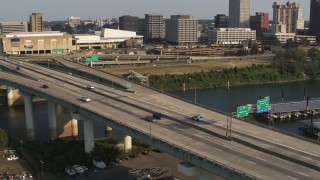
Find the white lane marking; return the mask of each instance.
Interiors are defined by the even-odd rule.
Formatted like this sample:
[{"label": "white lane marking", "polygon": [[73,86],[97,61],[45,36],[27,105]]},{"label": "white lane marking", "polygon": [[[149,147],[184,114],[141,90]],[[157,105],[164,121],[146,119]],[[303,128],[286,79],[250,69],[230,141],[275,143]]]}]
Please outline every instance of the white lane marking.
[{"label": "white lane marking", "polygon": [[214,148],[218,151],[224,151],[218,148]]},{"label": "white lane marking", "polygon": [[178,127],[171,125],[170,127],[174,129],[180,129]]},{"label": "white lane marking", "polygon": [[[296,148],[285,145],[279,143],[274,141],[270,141],[270,140],[258,137],[255,138],[260,139],[268,142],[271,143],[275,144],[279,146],[286,147],[286,148],[301,152],[303,152],[303,153],[318,157],[320,156],[315,154],[314,154],[298,149],[296,149]],[[241,133],[245,134],[248,135],[250,138],[251,136],[252,135],[243,132],[242,131]],[[235,132],[239,133],[241,132],[237,131],[238,130],[232,130]]]},{"label": "white lane marking", "polygon": [[309,175],[299,172],[296,172],[304,176],[309,177]]},{"label": "white lane marking", "polygon": [[312,161],[312,159],[304,156],[299,156],[301,157]]},{"label": "white lane marking", "polygon": [[288,177],[295,180],[300,180],[298,179],[287,175],[287,177]]},{"label": "white lane marking", "polygon": [[258,159],[266,162],[267,160],[264,159],[259,157],[255,157]]},{"label": "white lane marking", "polygon": [[229,148],[229,149],[233,149],[233,148],[224,144],[223,145],[223,146]]},{"label": "white lane marking", "polygon": [[256,165],[256,163],[248,160],[246,160],[247,162],[252,164]]}]

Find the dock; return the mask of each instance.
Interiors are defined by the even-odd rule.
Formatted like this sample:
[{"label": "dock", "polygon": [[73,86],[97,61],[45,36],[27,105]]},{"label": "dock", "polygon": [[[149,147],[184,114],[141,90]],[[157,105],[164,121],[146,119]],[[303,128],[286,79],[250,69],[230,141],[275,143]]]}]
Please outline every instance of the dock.
[{"label": "dock", "polygon": [[[283,102],[270,104],[269,108],[269,112],[263,113],[261,115],[267,118],[281,119],[294,117],[293,118],[305,117],[314,118],[319,116],[320,114],[320,99],[318,98],[310,99],[309,101],[305,100],[299,101]],[[252,111],[251,109],[251,113],[253,112],[257,112],[253,109]]]}]

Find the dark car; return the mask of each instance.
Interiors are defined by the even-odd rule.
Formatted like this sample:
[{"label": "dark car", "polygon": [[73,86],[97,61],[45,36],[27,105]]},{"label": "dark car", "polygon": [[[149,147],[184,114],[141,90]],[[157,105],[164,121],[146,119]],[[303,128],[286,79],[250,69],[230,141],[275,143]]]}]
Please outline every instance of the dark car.
[{"label": "dark car", "polygon": [[16,70],[20,70],[20,67],[16,67]]},{"label": "dark car", "polygon": [[163,118],[163,115],[160,113],[153,113],[153,118],[154,118],[159,120]]},{"label": "dark car", "polygon": [[43,83],[42,88],[48,88],[50,87],[46,84],[44,84]]}]

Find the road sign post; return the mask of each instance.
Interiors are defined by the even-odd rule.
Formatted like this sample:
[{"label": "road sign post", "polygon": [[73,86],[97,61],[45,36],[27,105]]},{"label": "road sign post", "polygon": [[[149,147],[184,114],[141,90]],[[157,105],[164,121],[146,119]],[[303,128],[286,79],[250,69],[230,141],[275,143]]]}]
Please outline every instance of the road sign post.
[{"label": "road sign post", "polygon": [[257,113],[260,113],[269,112],[270,101],[270,97],[268,95],[267,97],[263,98],[265,99],[257,100]]},{"label": "road sign post", "polygon": [[245,117],[249,115],[249,107],[250,106],[247,105],[243,106],[237,107],[237,115],[236,113],[237,118],[240,118]]}]

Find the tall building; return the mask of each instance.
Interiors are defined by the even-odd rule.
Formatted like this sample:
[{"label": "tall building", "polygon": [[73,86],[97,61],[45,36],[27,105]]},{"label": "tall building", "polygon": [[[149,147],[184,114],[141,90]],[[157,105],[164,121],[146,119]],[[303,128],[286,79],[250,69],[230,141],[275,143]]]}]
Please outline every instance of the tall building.
[{"label": "tall building", "polygon": [[191,15],[171,15],[171,18],[166,20],[166,40],[175,44],[180,45],[192,45],[197,43],[198,41],[198,20],[193,18]]},{"label": "tall building", "polygon": [[80,17],[70,16],[68,19],[68,24],[72,27],[74,27],[81,24],[80,19]]},{"label": "tall building", "polygon": [[162,14],[145,14],[145,37],[146,41],[151,41],[164,39],[165,37],[165,22]]},{"label": "tall building", "polygon": [[30,27],[29,31],[32,32],[41,32],[43,29],[43,14],[41,13],[32,13],[30,16]]},{"label": "tall building", "polygon": [[26,21],[13,21],[9,22],[0,22],[0,34],[7,34],[17,32],[28,32],[28,26]]},{"label": "tall building", "polygon": [[217,28],[228,28],[229,26],[229,17],[224,14],[217,14],[215,17],[214,23],[215,23],[214,27]]},{"label": "tall building", "polygon": [[262,37],[264,32],[268,32],[269,26],[269,14],[267,13],[260,12],[256,12],[255,16],[251,16],[250,19],[250,27],[252,30],[256,30],[257,36],[258,37]]},{"label": "tall building", "polygon": [[309,34],[315,36],[316,36],[318,43],[320,40],[320,0],[311,0],[310,11],[310,23]]},{"label": "tall building", "polygon": [[126,16],[119,17],[119,26],[120,30],[124,30],[129,31],[138,32],[138,17],[134,16],[124,15]]},{"label": "tall building", "polygon": [[145,19],[143,18],[139,18],[138,21],[138,30],[137,34],[140,35],[144,36],[145,34]]},{"label": "tall building", "polygon": [[234,28],[249,28],[250,14],[250,0],[229,0],[229,27]]},{"label": "tall building", "polygon": [[274,2],[273,7],[273,29],[274,33],[296,33],[297,29],[304,29],[304,22],[303,18],[302,9],[299,3],[291,3],[289,0],[285,5],[281,5],[276,2]]}]

